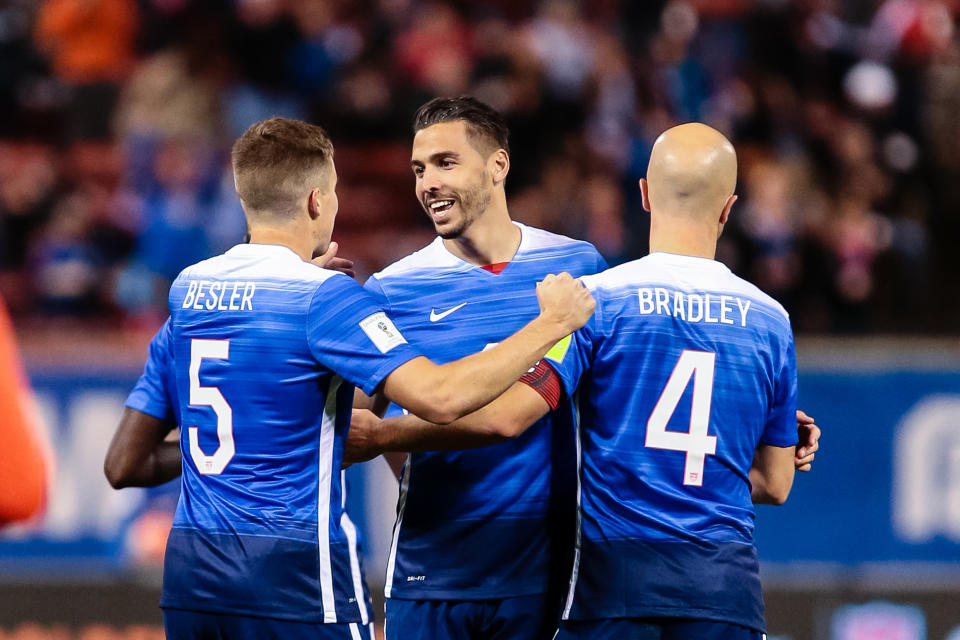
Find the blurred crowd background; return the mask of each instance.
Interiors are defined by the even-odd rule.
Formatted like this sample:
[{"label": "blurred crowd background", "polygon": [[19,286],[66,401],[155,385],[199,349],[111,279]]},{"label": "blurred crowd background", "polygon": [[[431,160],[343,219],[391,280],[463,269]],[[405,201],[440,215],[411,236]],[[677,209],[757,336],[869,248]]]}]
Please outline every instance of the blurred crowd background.
[{"label": "blurred crowd background", "polygon": [[672,124],[699,119],[720,129],[732,139],[740,152],[740,199],[719,250],[722,261],[786,304],[798,333],[954,333],[960,313],[960,117],[960,43],[957,0],[486,0],[0,0],[0,290],[19,321],[153,326],[165,316],[167,286],[181,268],[240,242],[245,231],[229,168],[230,143],[253,121],[276,114],[302,118],[325,126],[336,144],[342,207],[334,237],[366,275],[431,240],[431,229],[413,196],[409,159],[412,113],[435,95],[473,94],[503,111],[512,129],[512,166],[508,183],[509,209],[516,219],[590,241],[614,264],[646,254],[648,222],[637,191],[654,137]]},{"label": "blurred crowd background", "polygon": [[[960,640],[960,341],[960,0],[0,0],[0,296],[10,308],[55,461],[46,512],[36,521],[0,534],[0,640],[159,638],[158,568],[179,486],[115,492],[99,471],[123,401],[143,365],[147,340],[165,317],[168,285],[182,268],[241,242],[246,230],[230,172],[229,147],[251,123],[274,114],[306,119],[326,127],[335,142],[340,210],[334,235],[362,278],[433,240],[433,229],[414,197],[409,159],[414,111],[432,96],[473,94],[503,111],[512,130],[508,204],[515,219],[593,242],[612,264],[646,255],[649,222],[637,190],[655,136],[673,124],[699,119],[733,139],[740,157],[739,199],[718,250],[721,261],[786,304],[799,337],[801,405],[825,427],[825,448],[784,507],[757,510],[770,640]],[[351,468],[351,515],[364,533],[367,577],[379,598],[395,512],[396,480],[377,462]]]}]

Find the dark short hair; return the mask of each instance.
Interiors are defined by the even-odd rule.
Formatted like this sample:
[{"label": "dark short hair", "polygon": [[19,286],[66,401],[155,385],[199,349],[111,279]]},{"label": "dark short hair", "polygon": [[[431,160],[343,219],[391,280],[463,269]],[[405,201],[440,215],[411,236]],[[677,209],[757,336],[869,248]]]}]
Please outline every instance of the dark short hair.
[{"label": "dark short hair", "polygon": [[509,153],[509,131],[503,116],[492,107],[471,96],[460,96],[458,97],[434,98],[420,107],[414,118],[414,133],[436,124],[461,120],[466,123],[468,136],[478,149],[489,152],[502,148]]},{"label": "dark short hair", "polygon": [[300,200],[312,189],[318,175],[328,170],[334,154],[333,145],[328,135],[321,127],[293,119],[274,117],[254,123],[234,144],[232,150],[232,163],[236,188],[245,208],[250,211],[286,214],[295,210]]}]

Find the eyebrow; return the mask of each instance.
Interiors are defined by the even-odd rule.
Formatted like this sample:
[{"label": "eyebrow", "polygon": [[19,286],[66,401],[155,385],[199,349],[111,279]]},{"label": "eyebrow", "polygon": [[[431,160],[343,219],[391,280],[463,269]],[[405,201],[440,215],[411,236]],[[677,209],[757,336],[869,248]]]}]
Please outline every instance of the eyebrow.
[{"label": "eyebrow", "polygon": [[[441,151],[431,154],[428,158],[428,162],[435,162],[439,159],[449,157],[455,159],[460,159],[460,154],[453,151]],[[423,161],[416,159],[411,159],[411,166],[418,166],[423,165]]]}]

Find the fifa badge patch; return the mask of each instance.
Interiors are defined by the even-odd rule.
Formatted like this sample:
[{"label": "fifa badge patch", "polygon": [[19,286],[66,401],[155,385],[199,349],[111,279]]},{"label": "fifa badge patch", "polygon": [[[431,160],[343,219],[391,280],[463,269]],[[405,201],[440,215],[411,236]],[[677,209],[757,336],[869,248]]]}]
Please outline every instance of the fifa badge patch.
[{"label": "fifa badge patch", "polygon": [[387,315],[383,312],[377,312],[360,321],[359,326],[379,350],[380,352],[385,354],[398,345],[407,343],[405,339]]}]

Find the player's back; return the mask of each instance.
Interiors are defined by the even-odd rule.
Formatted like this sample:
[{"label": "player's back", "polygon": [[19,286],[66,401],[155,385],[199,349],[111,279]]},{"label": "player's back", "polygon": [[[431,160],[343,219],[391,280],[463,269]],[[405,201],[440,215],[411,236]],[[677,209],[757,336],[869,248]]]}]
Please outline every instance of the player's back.
[{"label": "player's back", "polygon": [[274,245],[238,245],[225,254],[185,269],[170,288],[170,346],[180,405],[183,488],[168,545],[162,607],[235,613],[318,622],[350,622],[366,620],[365,604],[355,554],[343,526],[340,473],[344,438],[349,424],[353,387],[320,362],[317,353],[318,307],[348,308],[367,295],[348,277],[310,265],[286,248]]},{"label": "player's back", "polygon": [[[410,457],[401,488],[400,509],[387,571],[386,597],[413,600],[448,599],[492,599],[541,593],[547,590],[554,531],[568,535],[564,511],[564,494],[568,493],[571,525],[573,517],[573,444],[572,408],[568,403],[535,424],[516,439],[474,450],[415,453]],[[576,276],[594,273],[605,264],[593,245],[520,224],[522,241],[512,261],[498,274],[468,263],[450,253],[439,238],[425,248],[374,275],[366,285],[381,300],[406,337],[434,361],[448,362],[483,350],[514,333],[538,314],[536,285],[546,274],[567,271]],[[562,575],[569,571],[569,562],[563,562]]]},{"label": "player's back", "polygon": [[[758,443],[785,446],[795,444],[796,378],[792,335],[787,315],[779,304],[714,260],[656,253],[583,280],[597,298],[597,311],[569,358],[592,361],[592,369],[583,376],[579,395],[581,450],[581,547],[566,614],[570,618],[670,616],[723,620],[763,629],[763,613],[753,536],[754,517],[748,475]],[[557,366],[563,377],[577,368],[568,362]]]}]

